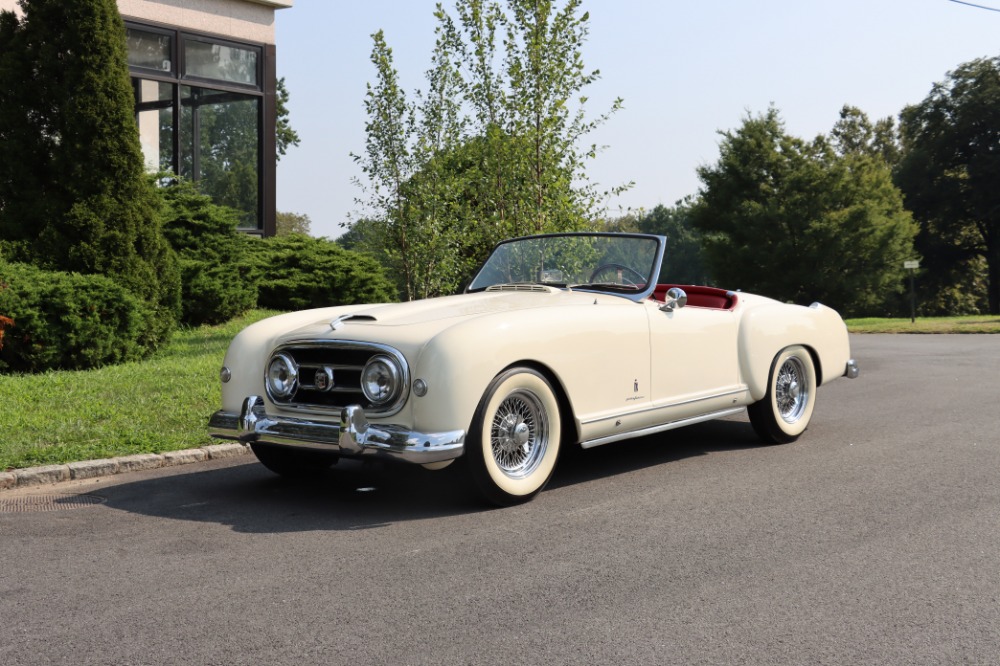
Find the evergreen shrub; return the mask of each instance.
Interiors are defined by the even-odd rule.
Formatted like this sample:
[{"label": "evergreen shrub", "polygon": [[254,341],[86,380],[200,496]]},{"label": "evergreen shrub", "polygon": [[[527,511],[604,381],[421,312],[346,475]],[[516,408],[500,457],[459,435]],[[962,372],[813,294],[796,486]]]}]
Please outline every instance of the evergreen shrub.
[{"label": "evergreen shrub", "polygon": [[240,213],[234,209],[214,204],[210,197],[199,193],[191,183],[183,181],[160,190],[164,200],[164,236],[177,254],[181,273],[181,322],[189,325],[216,324],[225,322],[253,308],[257,300],[257,285],[248,251],[253,240],[236,230]]},{"label": "evergreen shrub", "polygon": [[53,369],[88,369],[142,358],[146,350],[143,339],[149,316],[148,307],[143,301],[113,279],[104,276],[48,271],[27,264],[9,263],[0,265],[0,311],[14,323],[6,329],[0,352],[0,370],[7,372],[38,372]]},{"label": "evergreen shrub", "polygon": [[264,239],[249,239],[259,279],[258,307],[287,311],[347,304],[388,302],[397,300],[395,287],[385,274],[383,267],[370,256],[344,249],[331,240],[298,234],[291,234]]},{"label": "evergreen shrub", "polygon": [[168,340],[180,315],[180,276],[174,255],[163,238],[157,208],[158,200],[147,178],[135,115],[134,96],[127,60],[125,26],[115,0],[34,0],[19,3],[24,16],[0,10],[0,236],[6,240],[5,252],[8,259],[31,264],[47,270],[109,276],[147,303],[141,342],[150,353]]}]

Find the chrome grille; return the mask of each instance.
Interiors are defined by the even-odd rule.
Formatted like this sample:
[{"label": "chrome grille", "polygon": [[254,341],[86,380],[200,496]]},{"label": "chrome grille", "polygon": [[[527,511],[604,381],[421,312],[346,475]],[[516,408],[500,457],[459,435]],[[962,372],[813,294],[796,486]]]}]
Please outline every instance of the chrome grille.
[{"label": "chrome grille", "polygon": [[[408,366],[402,354],[391,347],[376,344],[346,341],[302,341],[280,346],[272,352],[272,356],[282,353],[290,357],[297,366],[298,380],[295,392],[288,398],[277,397],[268,392],[270,400],[280,406],[307,411],[329,412],[336,413],[348,405],[360,405],[369,416],[385,416],[398,412],[407,397],[409,385]],[[366,397],[361,388],[361,373],[370,358],[379,354],[388,354],[398,361],[402,370],[402,389],[398,398],[391,404],[375,407]]]}]

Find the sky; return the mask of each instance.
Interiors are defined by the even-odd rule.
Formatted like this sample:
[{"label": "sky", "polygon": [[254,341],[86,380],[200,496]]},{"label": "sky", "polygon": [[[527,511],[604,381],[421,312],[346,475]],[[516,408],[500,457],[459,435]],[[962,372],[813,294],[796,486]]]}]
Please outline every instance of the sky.
[{"label": "sky", "polygon": [[[696,168],[717,162],[720,132],[737,129],[748,114],[758,115],[774,105],[790,133],[807,139],[830,132],[844,104],[858,107],[873,120],[897,115],[905,106],[918,103],[957,66],[976,58],[1000,56],[1000,12],[944,0],[583,0],[582,8],[590,14],[590,35],[582,50],[586,68],[600,70],[601,78],[583,91],[589,98],[585,108],[591,118],[607,111],[618,96],[625,106],[587,140],[605,147],[588,166],[589,179],[604,189],[634,181],[634,187],[608,202],[610,216],[671,204],[699,190]],[[313,236],[338,237],[344,222],[365,212],[355,200],[363,194],[353,179],[363,176],[350,154],[365,151],[365,86],[376,79],[370,59],[373,33],[381,29],[393,53],[402,86],[409,94],[424,87],[434,41],[436,0],[295,0],[294,6],[276,13],[277,73],[286,80],[291,124],[302,140],[277,163],[277,210],[308,215]],[[974,4],[1000,9],[1000,0],[969,0]],[[454,17],[454,0],[441,1]]]}]

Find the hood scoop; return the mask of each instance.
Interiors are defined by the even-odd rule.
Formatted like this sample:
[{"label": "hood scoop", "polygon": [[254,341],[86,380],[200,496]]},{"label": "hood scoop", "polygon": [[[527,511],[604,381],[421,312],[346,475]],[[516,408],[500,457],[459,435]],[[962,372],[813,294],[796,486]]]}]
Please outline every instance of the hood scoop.
[{"label": "hood scoop", "polygon": [[347,315],[343,315],[336,318],[330,322],[330,328],[335,331],[342,327],[347,321],[356,321],[373,322],[377,320],[373,315],[353,314],[349,314]]},{"label": "hood scoop", "polygon": [[525,292],[550,293],[553,289],[541,285],[533,284],[498,284],[487,287],[486,292],[496,292],[500,291],[509,292]]}]

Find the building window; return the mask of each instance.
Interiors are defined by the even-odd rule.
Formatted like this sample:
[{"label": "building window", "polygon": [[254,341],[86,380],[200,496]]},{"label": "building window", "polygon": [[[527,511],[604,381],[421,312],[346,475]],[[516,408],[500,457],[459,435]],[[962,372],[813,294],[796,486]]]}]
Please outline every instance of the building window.
[{"label": "building window", "polygon": [[257,87],[259,78],[258,70],[259,50],[224,44],[192,38],[184,38],[185,64],[185,76],[253,86]]},{"label": "building window", "polygon": [[[264,132],[266,89],[270,89],[273,98],[275,81],[265,81],[264,50],[260,46],[230,42],[219,38],[127,22],[128,57],[135,96],[136,114],[147,170],[172,172],[191,180],[216,203],[234,208],[241,212],[239,229],[253,233],[263,233],[273,226],[273,210],[268,221],[264,212],[263,195],[273,191],[274,167],[274,138]],[[272,163],[268,166],[263,158],[269,152]]]},{"label": "building window", "polygon": [[232,207],[242,211],[240,228],[250,230],[259,228],[254,213],[258,209],[259,153],[260,100],[253,96],[237,93],[222,92],[206,88],[181,85],[180,89],[181,105],[179,175],[198,182],[200,191],[211,196],[215,203]]},{"label": "building window", "polygon": [[169,73],[173,71],[173,40],[169,33],[129,27],[127,31],[128,63],[130,67],[134,67]]}]

